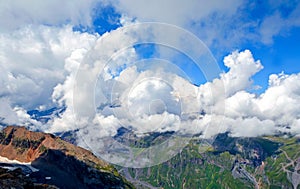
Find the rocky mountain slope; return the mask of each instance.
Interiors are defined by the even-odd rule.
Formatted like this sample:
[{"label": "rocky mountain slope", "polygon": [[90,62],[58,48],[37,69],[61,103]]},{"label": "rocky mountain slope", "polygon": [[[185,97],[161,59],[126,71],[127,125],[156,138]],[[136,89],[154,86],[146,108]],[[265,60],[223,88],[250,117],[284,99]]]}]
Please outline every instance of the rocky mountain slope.
[{"label": "rocky mountain slope", "polygon": [[[21,127],[7,126],[0,134],[0,156],[18,163],[2,163],[2,167],[7,167],[12,170],[19,166],[27,176],[35,183],[44,183],[62,188],[78,188],[82,189],[87,188],[132,188],[134,187],[122,177],[119,174],[115,168],[107,163],[99,159],[89,151],[69,143],[54,135],[37,132],[28,131],[25,127]],[[26,165],[31,165],[26,167]]]}]

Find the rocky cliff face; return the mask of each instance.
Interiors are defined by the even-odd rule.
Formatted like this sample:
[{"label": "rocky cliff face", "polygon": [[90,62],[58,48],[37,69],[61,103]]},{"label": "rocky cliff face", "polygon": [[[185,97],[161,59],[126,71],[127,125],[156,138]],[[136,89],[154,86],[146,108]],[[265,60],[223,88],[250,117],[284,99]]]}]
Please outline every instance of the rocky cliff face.
[{"label": "rocky cliff face", "polygon": [[53,135],[37,132],[28,131],[25,127],[20,127],[8,126],[0,134],[0,156],[5,157],[11,160],[16,160],[20,162],[29,162],[35,168],[40,171],[34,172],[29,172],[28,176],[36,182],[49,184],[57,186],[61,188],[132,188],[132,185],[119,175],[115,168],[107,163],[99,159],[89,151],[69,143]]}]

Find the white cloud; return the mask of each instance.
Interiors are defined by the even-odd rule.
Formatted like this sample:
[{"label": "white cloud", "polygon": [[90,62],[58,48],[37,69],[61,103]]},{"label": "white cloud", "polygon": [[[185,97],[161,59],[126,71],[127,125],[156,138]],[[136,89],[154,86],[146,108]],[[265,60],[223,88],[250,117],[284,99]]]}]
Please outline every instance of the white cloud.
[{"label": "white cloud", "polygon": [[[259,29],[262,41],[264,43],[269,45],[273,43],[273,38],[279,35],[280,36],[286,36],[293,27],[299,27],[300,25],[300,20],[299,22],[300,14],[300,3],[298,2],[295,3],[291,2],[285,2],[280,1],[276,2],[271,0],[270,5],[274,7],[273,8],[275,11],[270,15],[266,16],[262,22]],[[286,13],[284,12],[286,8],[290,9],[291,10]]]},{"label": "white cloud", "polygon": [[[51,127],[46,129],[48,130],[46,131],[53,132],[60,132],[70,130],[72,130],[76,128],[74,125],[75,120],[73,102],[73,91],[75,83],[74,82],[76,75],[78,68],[79,70],[80,63],[84,57],[86,53],[87,49],[78,49],[74,51],[73,51],[71,55],[66,59],[65,64],[65,68],[69,73],[69,75],[67,76],[62,84],[60,83],[58,84],[53,88],[52,99],[58,106],[62,107],[66,107],[66,110],[58,117],[56,117],[47,124]],[[86,121],[84,120],[78,120],[80,119],[76,120],[79,121],[78,125],[82,124],[83,126]]]},{"label": "white cloud", "polygon": [[44,0],[46,1],[32,0],[21,1],[15,0],[8,1],[0,1],[0,31],[5,32],[10,31],[21,28],[28,25],[52,25],[57,26],[67,24],[77,25],[82,24],[80,25],[86,26],[91,24],[91,16],[93,8],[96,4],[97,1],[93,0],[68,0],[64,1],[54,0]]},{"label": "white cloud", "polygon": [[148,21],[163,22],[177,25],[183,27],[192,22],[197,21],[215,12],[234,12],[237,7],[239,6],[240,2],[235,0],[224,2],[214,0],[209,2],[205,1],[191,0],[192,1],[168,0],[161,1],[157,0],[154,0],[150,2],[144,0],[140,1],[130,0],[126,0],[124,1],[112,1],[112,3],[116,9],[128,16],[136,18],[141,22]]},{"label": "white cloud", "polygon": [[256,117],[252,117],[254,118],[247,118],[229,119],[225,120],[228,121],[227,124],[231,124],[231,128],[229,130],[231,131],[232,135],[232,136],[239,137],[253,137],[267,135],[271,135],[275,133],[276,129],[276,128],[273,121],[269,120],[260,120]]},{"label": "white cloud", "polygon": [[[281,74],[274,74],[270,76],[269,87],[264,93],[258,96],[245,91],[252,86],[252,76],[262,69],[261,61],[255,61],[249,49],[241,52],[236,51],[224,58],[224,63],[230,70],[225,73],[221,73],[219,78],[197,87],[181,77],[156,66],[151,67],[147,70],[141,71],[133,62],[138,58],[133,48],[129,48],[123,52],[115,54],[116,50],[120,49],[128,43],[133,43],[136,39],[128,33],[127,38],[122,35],[112,35],[115,31],[99,36],[73,32],[69,26],[61,29],[45,27],[40,27],[34,32],[31,27],[17,31],[12,36],[5,34],[1,34],[1,62],[1,87],[5,90],[1,90],[1,99],[2,107],[6,107],[7,111],[1,110],[0,115],[5,118],[2,122],[9,123],[35,125],[50,132],[58,132],[76,129],[92,123],[94,129],[100,129],[102,134],[98,136],[114,135],[121,126],[129,126],[139,133],[154,131],[178,131],[192,133],[202,132],[206,138],[220,132],[230,131],[234,136],[253,136],[273,133],[283,131],[299,132],[298,126],[300,118],[300,113],[297,107],[300,88],[299,82],[300,78],[298,74],[289,75]],[[30,108],[38,108],[42,105],[49,104],[52,99],[56,105],[67,108],[59,117],[55,117],[44,126],[32,119],[26,112]],[[95,81],[99,84],[99,91],[95,91],[98,102],[93,105]],[[113,54],[113,66],[107,65],[107,61]],[[207,113],[203,117],[195,115],[202,110]],[[115,72],[122,65],[126,65],[120,73]],[[104,105],[97,113],[93,108]],[[40,99],[34,104],[30,101],[35,98]],[[82,70],[80,74],[76,75],[80,65]],[[79,84],[76,90],[74,94],[74,84]],[[80,119],[75,118],[73,113],[78,114]],[[27,66],[20,70],[20,64]],[[103,74],[98,75],[100,70],[104,70]],[[78,121],[74,127],[74,120]],[[78,109],[74,107],[74,101]]]},{"label": "white cloud", "polygon": [[[235,94],[226,100],[226,107],[228,111],[224,114],[227,117],[233,118],[236,122],[232,123],[232,130],[234,135],[243,135],[242,131],[243,127],[249,133],[243,132],[245,136],[252,135],[273,134],[277,132],[290,132],[295,134],[299,134],[299,130],[295,128],[299,127],[299,122],[300,112],[297,104],[299,103],[300,97],[299,74],[286,75],[282,74],[276,75],[274,74],[270,76],[269,87],[264,93],[258,96],[243,91]],[[248,119],[254,120],[259,123],[251,125],[247,124],[252,122],[243,123],[245,122],[240,123],[236,120],[250,120]],[[253,128],[249,131],[247,127]]]},{"label": "white cloud", "polygon": [[[268,89],[262,95],[256,95],[247,91],[253,86],[252,77],[263,68],[262,64],[254,59],[250,51],[234,52],[224,58],[224,64],[228,67],[229,71],[198,87],[193,85],[183,78],[173,73],[169,65],[148,67],[145,71],[136,65],[138,56],[131,44],[154,37],[153,41],[167,43],[171,41],[168,45],[192,54],[193,58],[199,58],[198,47],[183,40],[191,37],[180,38],[181,32],[173,32],[173,28],[143,28],[137,33],[122,27],[101,36],[75,32],[71,28],[75,25],[90,25],[92,9],[96,2],[92,1],[52,1],[40,2],[33,0],[25,2],[10,1],[0,3],[0,39],[0,88],[0,102],[7,111],[1,108],[0,115],[5,123],[30,124],[40,125],[30,118],[26,110],[56,105],[67,109],[48,123],[46,130],[52,132],[66,131],[92,124],[92,130],[100,129],[103,136],[114,135],[119,127],[124,126],[131,127],[140,133],[152,131],[183,130],[187,132],[203,132],[207,137],[220,132],[231,131],[233,136],[253,136],[274,133],[278,131],[290,131],[298,133],[299,118],[300,113],[297,107],[299,103],[299,74],[275,74],[270,76]],[[227,23],[237,21],[235,26],[242,22],[236,18],[242,2],[234,0],[228,2],[212,1],[208,2],[194,1],[153,1],[149,3],[128,0],[124,1],[111,2],[122,15],[122,23],[128,26],[133,16],[139,21],[150,21],[165,22],[181,26],[192,30],[203,29],[196,35],[204,37],[204,41],[227,40],[236,34],[237,38],[248,37],[244,32],[259,23],[242,23],[242,32],[238,33],[236,28]],[[271,43],[273,37],[283,32],[286,22],[288,28],[299,26],[299,4],[285,19],[278,11],[263,20],[259,31],[264,43]],[[197,115],[203,110],[207,115]],[[161,56],[165,51],[157,49]],[[224,30],[227,36],[220,35]],[[172,57],[173,53],[163,56]],[[79,122],[74,127],[74,120]],[[217,18],[220,22],[213,22]]]},{"label": "white cloud", "polygon": [[71,70],[75,70],[76,66],[73,62],[70,63],[71,59],[75,59],[78,52],[86,52],[96,40],[97,36],[95,36],[84,33],[73,32],[71,26],[66,26],[62,28],[39,26],[29,26],[18,30],[16,30],[9,34],[5,33],[0,34],[0,66],[1,74],[0,78],[1,82],[0,84],[1,88],[0,97],[8,99],[12,110],[15,107],[21,107],[27,110],[37,109],[41,106],[50,107],[54,105],[51,100],[54,87],[65,80],[67,72]]},{"label": "white cloud", "polygon": [[[65,67],[68,71],[68,75],[63,83],[56,86],[52,96],[53,100],[62,106],[66,106],[66,111],[60,116],[51,121],[49,132],[58,132],[75,129],[78,127],[83,127],[88,123],[92,123],[96,116],[95,109],[102,104],[108,104],[111,90],[107,82],[116,74],[115,70],[127,62],[132,62],[136,56],[134,49],[131,47],[123,52],[119,52],[119,49],[126,47],[128,43],[135,40],[130,35],[124,36],[122,32],[115,30],[97,37],[92,35],[84,34],[79,34],[89,36],[92,43],[88,43],[88,46],[82,50],[80,49],[72,52],[71,56],[66,59]],[[85,39],[86,41],[77,41],[80,43],[84,44],[89,39]],[[118,57],[118,60],[114,59],[114,56]],[[76,126],[73,122],[77,122]]]},{"label": "white cloud", "polygon": [[[298,106],[300,98],[300,87],[299,83],[300,79],[300,74],[287,75],[282,73],[270,75],[269,86],[263,94],[259,95],[253,94],[246,91],[252,84],[251,77],[262,68],[260,62],[254,60],[250,51],[246,50],[242,52],[234,52],[230,55],[224,58],[224,63],[231,69],[227,72],[222,74],[220,78],[199,87],[199,99],[208,115],[204,116],[212,116],[206,135],[211,136],[220,132],[230,131],[233,136],[254,136],[270,134],[274,134],[278,132],[290,132],[295,134],[299,134],[299,129],[297,129],[299,122],[300,112]],[[224,83],[226,94],[225,98],[219,98],[218,91],[222,82]],[[219,105],[224,99],[225,111],[220,111],[223,107]],[[213,93],[218,93],[214,97]],[[219,130],[216,126],[220,125]]]},{"label": "white cloud", "polygon": [[[273,134],[284,131],[298,132],[297,126],[300,114],[297,107],[299,100],[299,75],[294,75],[276,74],[270,76],[269,87],[263,94],[258,95],[247,92],[247,89],[251,88],[253,75],[262,69],[261,61],[255,61],[249,49],[241,52],[236,51],[224,58],[225,65],[229,67],[229,71],[225,73],[220,74],[220,77],[213,80],[198,87],[192,85],[186,80],[176,75],[164,72],[163,70],[149,70],[139,73],[135,67],[123,70],[118,78],[119,82],[125,81],[122,95],[118,97],[119,103],[121,107],[112,107],[108,112],[106,108],[106,116],[115,116],[120,122],[113,127],[116,129],[122,126],[126,127],[130,126],[139,133],[154,131],[177,131],[191,133],[197,133],[202,132],[204,137],[210,137],[220,132],[230,131],[233,136],[256,136]],[[199,115],[202,109],[206,113],[203,117]],[[150,108],[158,108],[151,113]],[[158,104],[151,104],[156,101]],[[174,111],[177,107],[179,111]]]},{"label": "white cloud", "polygon": [[[59,82],[64,80],[64,70],[65,58],[70,57],[71,52],[78,48],[86,48],[91,42],[89,35],[85,34],[74,33],[69,25],[61,29],[46,27],[26,27],[21,30],[17,30],[11,34],[1,34],[0,39],[1,43],[0,47],[1,51],[0,57],[1,65],[1,70],[4,81],[3,83],[7,93],[11,96],[16,95],[11,98],[19,98],[13,101],[23,105],[27,103],[28,97],[32,97],[36,99],[41,99],[41,102],[35,101],[35,103],[45,104],[45,99],[48,100],[51,95],[53,87]],[[31,102],[25,108],[32,108],[36,105]]]},{"label": "white cloud", "polygon": [[250,88],[252,84],[251,77],[263,68],[260,61],[255,61],[252,54],[249,50],[244,50],[246,51],[238,52],[236,51],[229,55],[224,58],[224,63],[229,69],[229,71],[225,73],[221,73],[219,78],[214,79],[212,82],[208,82],[204,84],[199,86],[198,93],[198,98],[203,108],[207,113],[212,112],[222,114],[224,113],[224,105],[225,99],[239,92]]},{"label": "white cloud", "polygon": [[[249,25],[250,24],[245,24],[240,21],[233,22],[234,18],[236,20],[239,9],[244,3],[242,1],[232,0],[224,2],[215,0],[207,2],[208,1],[191,0],[187,1],[173,0],[166,0],[162,1],[156,0],[149,2],[144,0],[140,1],[132,0],[127,0],[123,1],[109,1],[115,8],[118,11],[128,20],[133,20],[135,19],[140,22],[158,22],[176,25],[192,32],[200,38],[204,43],[210,47],[214,45],[218,45],[218,49],[230,46],[230,45],[235,44],[241,40],[249,37],[249,34],[246,35],[246,31]],[[231,27],[238,25],[238,31],[232,31],[237,27]],[[166,35],[169,39],[173,35]],[[243,26],[243,32],[240,31]],[[164,34],[164,31],[160,32]]]},{"label": "white cloud", "polygon": [[3,125],[18,125],[27,126],[33,129],[39,128],[43,128],[42,124],[36,120],[32,119],[31,119],[30,115],[28,115],[26,110],[24,108],[16,106],[15,107],[11,107],[11,102],[6,98],[0,98],[0,124],[1,122],[0,127]]},{"label": "white cloud", "polygon": [[17,124],[19,122],[17,114],[13,110],[8,99],[6,98],[0,98],[0,122],[4,124]]},{"label": "white cloud", "polygon": [[130,0],[122,1],[109,1],[128,21],[135,17],[138,21],[145,22],[153,21],[173,24],[184,28],[191,31],[204,41],[206,45],[212,48],[216,48],[220,51],[225,52],[233,49],[248,41],[258,41],[268,46],[273,43],[273,38],[277,36],[287,36],[289,32],[292,28],[300,26],[300,3],[293,1],[267,1],[263,3],[251,2],[245,2],[233,0],[229,1],[208,1],[190,0],[192,1],[168,0],[163,1],[155,0],[150,2]]},{"label": "white cloud", "polygon": [[258,101],[258,105],[261,111],[264,116],[270,119],[275,120],[278,125],[287,126],[291,125],[294,121],[299,118],[300,112],[297,106],[300,99],[300,83],[299,85],[300,75],[298,74],[286,75],[281,73],[277,75],[271,75],[269,81],[270,85],[268,89],[261,95]]},{"label": "white cloud", "polygon": [[[120,72],[120,76],[114,78],[110,78],[111,83],[115,83],[111,80],[116,80],[115,87],[106,88],[102,92],[117,95],[112,98],[102,98],[102,105],[104,105],[97,114],[92,113],[88,115],[97,117],[97,129],[102,130],[108,127],[110,122],[112,125],[108,132],[101,132],[108,134],[115,134],[120,127],[129,127],[139,133],[144,133],[154,131],[176,131],[192,133],[197,133],[202,132],[205,137],[210,137],[220,132],[230,131],[235,136],[253,136],[267,134],[271,134],[277,131],[278,122],[273,118],[264,115],[260,105],[265,102],[258,102],[268,93],[257,96],[244,90],[250,88],[252,84],[251,77],[263,68],[260,61],[255,61],[250,51],[246,50],[241,52],[236,51],[224,58],[225,65],[229,67],[229,71],[221,74],[219,78],[198,87],[191,84],[186,80],[174,74],[169,73],[155,67],[153,70],[140,71],[134,66]],[[82,97],[80,105],[80,109],[86,113],[86,108],[90,109],[84,94],[80,95],[76,94]],[[270,88],[277,82],[275,76],[271,76],[272,79]],[[206,115],[202,116],[199,114],[203,109]],[[115,106],[111,106],[111,102],[116,102]],[[91,116],[91,120],[95,123],[95,118]],[[89,90],[79,90],[85,92]],[[105,82],[101,84],[110,84]],[[95,62],[100,65],[98,61]]]},{"label": "white cloud", "polygon": [[263,68],[263,67],[260,62],[261,61],[255,61],[253,57],[251,52],[248,50],[244,50],[246,51],[240,52],[240,53],[236,51],[234,52],[230,55],[225,57],[224,60],[224,64],[230,69],[227,73],[223,74],[221,74],[221,80],[223,81],[226,88],[226,95],[229,96],[236,92],[240,90],[248,89],[251,86],[252,82],[251,77]]}]

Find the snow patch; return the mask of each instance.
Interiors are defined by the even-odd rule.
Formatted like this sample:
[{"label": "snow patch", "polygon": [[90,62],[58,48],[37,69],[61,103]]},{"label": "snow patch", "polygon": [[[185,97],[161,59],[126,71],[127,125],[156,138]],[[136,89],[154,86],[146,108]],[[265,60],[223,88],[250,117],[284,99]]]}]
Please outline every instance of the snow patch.
[{"label": "snow patch", "polygon": [[14,164],[27,166],[30,170],[31,169],[32,172],[36,172],[40,170],[35,168],[31,165],[31,162],[22,162],[15,160],[11,160],[5,157],[0,156],[0,163]]}]

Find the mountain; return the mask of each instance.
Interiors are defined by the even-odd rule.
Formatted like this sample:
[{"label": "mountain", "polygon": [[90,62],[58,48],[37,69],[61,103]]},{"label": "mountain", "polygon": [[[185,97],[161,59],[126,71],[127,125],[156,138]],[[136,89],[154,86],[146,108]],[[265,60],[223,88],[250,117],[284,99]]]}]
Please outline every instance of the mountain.
[{"label": "mountain", "polygon": [[47,184],[35,183],[34,183],[33,179],[32,179],[24,174],[21,168],[18,168],[11,170],[3,168],[0,167],[0,189],[6,189],[11,188],[20,189],[24,188],[33,189],[59,189],[55,186]]},{"label": "mountain", "polygon": [[50,120],[57,116],[58,116],[63,113],[66,109],[66,107],[56,108],[58,107],[54,107],[49,109],[43,110],[33,110],[27,111],[27,114],[30,115],[31,119],[37,120],[38,121],[42,123],[46,123]]},{"label": "mountain", "polygon": [[[230,137],[229,133],[224,133],[218,135],[208,148],[206,141],[195,138],[191,139],[190,143],[178,154],[169,160],[161,164],[155,166],[144,168],[129,168],[119,167],[119,172],[138,188],[162,188],[166,189],[177,188],[226,188],[230,189],[239,188],[258,188],[262,189],[267,188],[273,189],[280,188],[288,189],[293,188],[295,189],[300,188],[300,139],[296,137],[278,136],[272,136],[245,138]],[[137,142],[131,141],[136,137],[131,137],[130,144],[148,144],[149,135],[148,137],[139,138]],[[157,132],[153,135],[157,138]],[[166,139],[170,133],[167,133]],[[124,136],[126,134],[120,133]],[[165,138],[161,136],[158,138]]]},{"label": "mountain", "polygon": [[[21,168],[23,174],[29,178],[28,182],[49,184],[61,188],[76,188],[80,189],[89,188],[134,188],[131,184],[122,177],[113,166],[99,159],[89,151],[67,142],[56,136],[39,132],[33,132],[28,130],[24,127],[8,126],[0,133],[0,148],[1,164],[3,174],[7,175],[7,171],[10,175],[15,175],[11,172]],[[3,177],[0,176],[0,180],[4,182]]]},{"label": "mountain", "polygon": [[[0,186],[13,186],[17,188],[48,188],[141,188],[198,188],[244,188],[271,189],[282,188],[287,189],[292,188],[296,189],[300,187],[300,138],[283,135],[278,136],[250,137],[252,138],[231,137],[229,133],[223,133],[218,135],[209,147],[206,141],[195,136],[181,152],[169,160],[161,164],[145,168],[133,168],[119,167],[115,168],[94,156],[91,152],[69,143],[54,135],[29,131],[24,127],[16,127],[8,126],[0,134],[0,172]],[[166,140],[175,133],[170,132],[162,133],[149,133],[141,137],[136,135],[126,128],[120,128],[114,138],[121,143],[134,147],[145,148],[153,146]],[[63,135],[71,141],[74,133]]]}]

